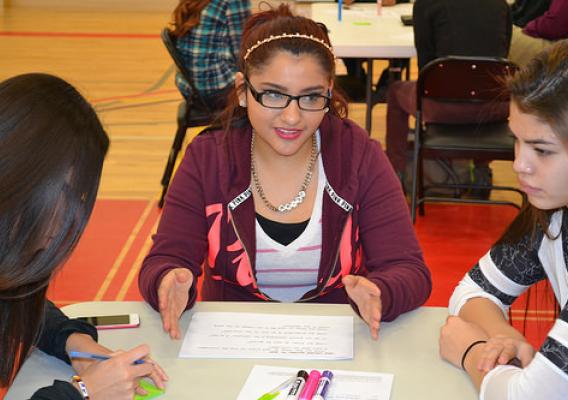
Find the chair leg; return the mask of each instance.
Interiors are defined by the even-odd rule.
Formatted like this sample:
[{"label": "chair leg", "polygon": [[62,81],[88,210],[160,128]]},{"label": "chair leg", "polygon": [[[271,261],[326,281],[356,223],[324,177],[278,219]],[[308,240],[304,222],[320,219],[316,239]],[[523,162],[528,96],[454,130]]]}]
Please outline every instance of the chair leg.
[{"label": "chair leg", "polygon": [[162,209],[164,201],[175,165],[178,153],[181,149],[187,130],[187,126],[184,118],[178,118],[178,128],[175,135],[173,143],[171,148],[161,182],[162,186],[162,191],[160,199],[158,203],[158,207]]},{"label": "chair leg", "polygon": [[417,112],[416,119],[415,133],[413,154],[412,173],[411,200],[411,221],[414,225],[416,216],[417,197],[418,179],[418,173],[420,138],[420,112]]},{"label": "chair leg", "polygon": [[419,202],[418,207],[418,212],[420,216],[425,216],[425,208],[424,201],[420,201],[425,197],[424,182],[424,162],[423,157],[419,154],[418,163],[418,174],[417,197],[417,201]]}]

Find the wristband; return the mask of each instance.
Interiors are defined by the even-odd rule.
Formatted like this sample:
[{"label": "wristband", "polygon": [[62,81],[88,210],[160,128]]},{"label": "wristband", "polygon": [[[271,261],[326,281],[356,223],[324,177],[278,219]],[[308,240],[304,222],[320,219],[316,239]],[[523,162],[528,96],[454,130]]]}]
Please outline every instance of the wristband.
[{"label": "wristband", "polygon": [[76,375],[72,376],[72,381],[76,383],[78,386],[83,399],[88,400],[90,399],[88,391],[86,386],[80,376]]},{"label": "wristband", "polygon": [[465,360],[468,354],[471,350],[471,349],[480,344],[484,344],[487,343],[487,340],[477,340],[479,341],[475,341],[468,346],[464,352],[461,359],[461,366],[464,371],[465,369],[465,365],[464,367]]}]

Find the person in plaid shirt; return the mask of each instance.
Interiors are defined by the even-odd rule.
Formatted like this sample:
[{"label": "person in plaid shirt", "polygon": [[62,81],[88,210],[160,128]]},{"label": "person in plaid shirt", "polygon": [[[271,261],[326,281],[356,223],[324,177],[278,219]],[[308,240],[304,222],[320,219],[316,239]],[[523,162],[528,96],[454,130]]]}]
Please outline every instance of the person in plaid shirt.
[{"label": "person in plaid shirt", "polygon": [[[200,93],[206,102],[213,108],[220,108],[224,106],[229,89],[233,86],[237,69],[237,61],[243,27],[246,20],[250,14],[250,0],[181,0],[173,13],[173,27],[172,34],[177,37],[176,46],[191,74],[192,83]],[[185,98],[191,96],[191,88],[179,72],[176,76],[176,85]]]}]

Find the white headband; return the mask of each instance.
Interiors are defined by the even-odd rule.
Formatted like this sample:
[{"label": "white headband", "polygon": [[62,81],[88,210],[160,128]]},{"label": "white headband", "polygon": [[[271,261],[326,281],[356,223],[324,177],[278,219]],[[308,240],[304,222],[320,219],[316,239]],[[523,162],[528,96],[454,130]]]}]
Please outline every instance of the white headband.
[{"label": "white headband", "polygon": [[324,46],[331,54],[335,58],[333,48],[320,38],[315,37],[312,35],[307,35],[298,33],[292,34],[288,33],[284,33],[276,36],[272,35],[269,37],[259,41],[255,44],[246,50],[244,57],[245,62],[252,52],[264,44],[277,40],[291,38],[298,38],[310,40],[318,43]]}]

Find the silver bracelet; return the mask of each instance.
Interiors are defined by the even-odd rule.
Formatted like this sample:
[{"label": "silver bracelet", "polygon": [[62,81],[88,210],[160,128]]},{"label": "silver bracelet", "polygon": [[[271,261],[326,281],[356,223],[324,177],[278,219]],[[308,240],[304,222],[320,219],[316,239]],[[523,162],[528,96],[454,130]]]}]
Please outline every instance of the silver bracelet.
[{"label": "silver bracelet", "polygon": [[83,399],[88,400],[90,399],[88,391],[86,386],[80,376],[76,375],[72,376],[72,381],[76,383],[78,386],[80,390],[81,396],[82,394]]}]

